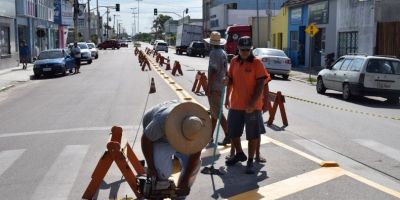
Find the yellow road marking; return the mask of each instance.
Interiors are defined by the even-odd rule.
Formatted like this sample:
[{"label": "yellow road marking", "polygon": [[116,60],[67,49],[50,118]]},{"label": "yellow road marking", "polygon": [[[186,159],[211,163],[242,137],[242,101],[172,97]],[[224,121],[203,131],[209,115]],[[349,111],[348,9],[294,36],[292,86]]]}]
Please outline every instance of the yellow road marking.
[{"label": "yellow road marking", "polygon": [[400,192],[398,191],[396,191],[381,185],[365,178],[348,171],[344,170],[345,175],[346,175],[361,182],[374,188],[391,195],[396,197],[399,198],[400,198]]},{"label": "yellow road marking", "polygon": [[344,175],[344,172],[341,168],[335,167],[333,168],[320,168],[313,171],[309,172],[284,180],[268,185],[246,192],[240,194],[229,198],[230,200],[253,199],[278,199],[312,187],[334,179]]}]

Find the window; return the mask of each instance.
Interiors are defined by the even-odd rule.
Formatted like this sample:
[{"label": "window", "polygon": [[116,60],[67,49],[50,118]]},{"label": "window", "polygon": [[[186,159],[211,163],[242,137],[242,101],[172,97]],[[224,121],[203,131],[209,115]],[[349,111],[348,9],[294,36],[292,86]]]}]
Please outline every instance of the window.
[{"label": "window", "polygon": [[282,33],[278,33],[277,50],[278,49],[282,49],[282,44],[283,34]]},{"label": "window", "polygon": [[358,37],[358,32],[341,32],[340,34],[339,32],[338,49],[338,55],[341,56],[352,53],[356,53],[358,49],[357,43]]},{"label": "window", "polygon": [[298,51],[299,36],[299,32],[297,31],[292,31],[291,33],[290,31],[291,45],[291,50]]},{"label": "window", "polygon": [[345,59],[345,60],[342,65],[340,69],[340,70],[345,71],[347,71],[352,61],[352,59]]},{"label": "window", "polygon": [[273,34],[273,47],[276,48],[276,34]]},{"label": "window", "polygon": [[10,37],[10,28],[7,26],[0,24],[0,58],[7,56],[11,54]]},{"label": "window", "polygon": [[373,59],[369,61],[367,66],[366,71],[370,73],[389,74],[400,74],[399,68],[400,66],[400,62],[396,61],[380,59]]},{"label": "window", "polygon": [[357,72],[361,71],[362,65],[363,67],[364,60],[362,59],[354,59],[353,62],[352,62],[349,70],[351,71],[355,71]]},{"label": "window", "polygon": [[332,68],[334,70],[339,70],[340,69],[342,64],[343,64],[344,60],[345,59],[340,59],[340,60],[336,62]]}]

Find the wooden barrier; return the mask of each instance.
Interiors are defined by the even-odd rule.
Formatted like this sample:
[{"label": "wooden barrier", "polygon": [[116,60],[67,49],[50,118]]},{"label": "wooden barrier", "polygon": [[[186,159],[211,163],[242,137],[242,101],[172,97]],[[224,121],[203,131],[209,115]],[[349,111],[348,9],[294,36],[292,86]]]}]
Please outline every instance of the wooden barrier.
[{"label": "wooden barrier", "polygon": [[195,79],[194,83],[192,87],[192,92],[199,94],[200,92],[201,86],[205,92],[207,89],[208,84],[206,74],[205,76],[205,72],[202,72],[198,71],[195,77]]},{"label": "wooden barrier", "polygon": [[177,61],[175,61],[174,64],[172,71],[172,75],[176,76],[176,75],[177,70],[179,74],[182,75],[183,75],[183,74],[180,63]]},{"label": "wooden barrier", "polygon": [[285,125],[283,126],[288,126],[288,122],[286,113],[284,105],[285,101],[285,99],[281,92],[279,90],[277,93],[269,92],[269,98],[274,102],[272,107],[269,111],[270,116],[269,117],[269,121],[268,119],[267,123],[269,126],[272,125],[275,118],[276,112],[278,108],[279,107],[283,124]]},{"label": "wooden barrier", "polygon": [[[121,172],[121,173],[128,184],[137,197],[139,198],[143,195],[138,191],[137,185],[137,181],[136,177],[145,174],[144,168],[133,151],[130,145],[127,142],[124,148],[121,148],[121,144],[122,134],[123,131],[121,127],[114,126],[111,130],[111,138],[107,145],[107,149],[102,156],[97,164],[91,177],[92,178],[81,199],[93,199],[93,198],[100,186],[105,176],[109,170],[114,161]],[[129,164],[129,162],[133,166],[134,172]],[[134,173],[135,170],[136,176]]]}]

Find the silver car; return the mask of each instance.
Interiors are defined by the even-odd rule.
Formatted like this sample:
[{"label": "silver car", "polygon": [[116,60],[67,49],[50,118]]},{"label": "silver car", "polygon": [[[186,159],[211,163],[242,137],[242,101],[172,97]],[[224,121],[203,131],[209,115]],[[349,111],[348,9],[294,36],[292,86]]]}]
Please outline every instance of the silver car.
[{"label": "silver car", "polygon": [[291,60],[282,50],[269,48],[256,48],[253,50],[253,54],[262,61],[267,70],[271,75],[271,76],[276,75],[282,75],[283,79],[288,79],[290,71],[291,71]]},{"label": "silver car", "polygon": [[164,52],[168,53],[168,44],[164,42],[157,42],[155,46],[155,50],[158,51],[166,51]]},{"label": "silver car", "polygon": [[87,43],[87,45],[91,53],[92,58],[98,59],[99,56],[98,49],[97,49],[95,44],[93,43]]},{"label": "silver car", "polygon": [[382,56],[352,55],[348,55],[339,58],[334,64],[326,69],[321,70],[318,74],[316,89],[318,93],[323,94],[328,89],[342,92],[342,98],[348,100],[355,96],[377,96],[387,98],[389,102],[395,103],[399,103],[400,91],[400,60],[395,58]]}]

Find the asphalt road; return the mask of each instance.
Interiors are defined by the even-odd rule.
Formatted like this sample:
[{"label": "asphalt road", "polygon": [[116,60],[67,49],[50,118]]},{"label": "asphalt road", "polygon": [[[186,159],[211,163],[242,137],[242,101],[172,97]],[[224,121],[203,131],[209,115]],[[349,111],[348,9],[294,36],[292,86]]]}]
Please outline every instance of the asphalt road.
[{"label": "asphalt road", "polygon": [[[163,80],[153,71],[141,71],[131,47],[118,50],[102,50],[99,58],[90,65],[83,65],[80,74],[32,80],[6,91],[0,93],[0,199],[80,199],[96,164],[103,153],[109,136],[110,128],[114,125],[123,126],[125,135],[132,145],[138,128],[143,110],[163,101],[179,98]],[[223,158],[227,153],[227,149],[220,148],[216,166],[226,173],[224,176],[211,176],[199,175],[188,199],[208,199],[229,198],[242,194],[246,197],[236,196],[236,199],[274,198],[295,199],[396,199],[384,189],[379,189],[361,178],[356,178],[347,172],[351,172],[383,186],[398,195],[400,188],[400,179],[399,139],[400,121],[389,117],[400,117],[398,106],[392,106],[375,99],[362,99],[355,102],[343,102],[337,94],[323,96],[316,94],[314,87],[300,82],[275,79],[271,83],[271,90],[275,91],[279,90],[292,98],[286,98],[286,106],[289,122],[289,127],[283,127],[279,117],[276,117],[275,126],[269,127],[267,136],[315,156],[313,160],[274,140],[263,139],[261,151],[268,160],[266,165],[255,165],[260,172],[252,176],[244,175],[241,165],[225,168]],[[179,60],[183,67],[184,76],[174,77],[165,72],[187,91],[191,90],[196,70],[207,70],[208,58],[195,58],[184,55],[178,56],[170,49],[169,57],[173,60]],[[134,195],[114,164],[96,196],[97,199],[111,199]],[[337,161],[341,168],[325,169],[314,161],[319,159]],[[150,95],[146,103],[151,78],[155,79],[157,92]],[[203,166],[211,164],[210,148],[203,153]],[[133,147],[139,158],[143,158],[140,148],[140,142],[136,141]],[[200,104],[208,105],[205,97],[191,94]],[[256,197],[244,193],[260,187]],[[304,101],[309,100],[321,103],[320,105]],[[278,190],[285,187],[285,193]]]}]

